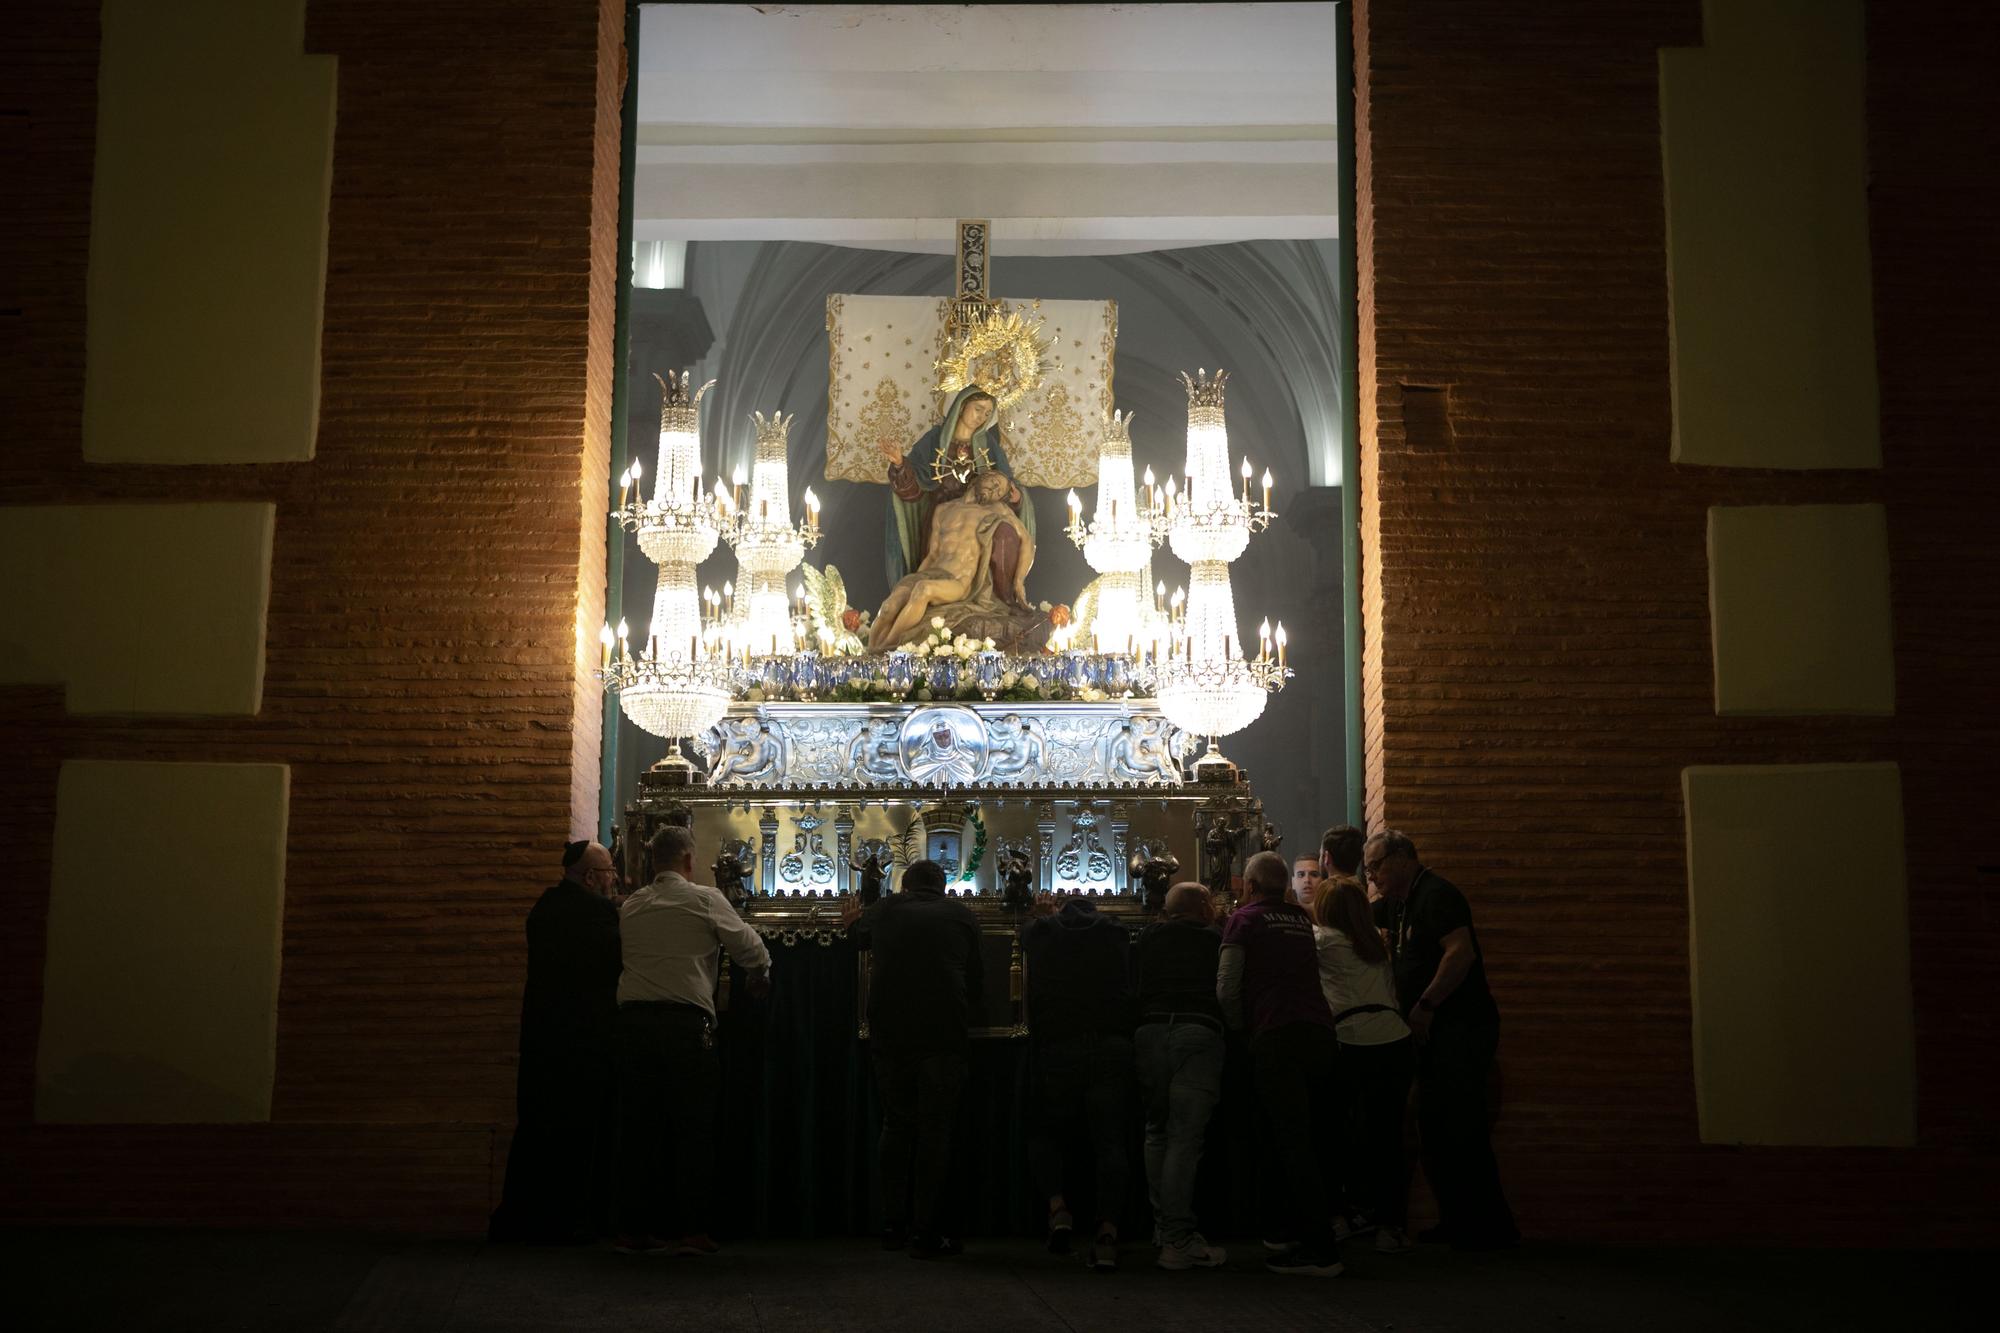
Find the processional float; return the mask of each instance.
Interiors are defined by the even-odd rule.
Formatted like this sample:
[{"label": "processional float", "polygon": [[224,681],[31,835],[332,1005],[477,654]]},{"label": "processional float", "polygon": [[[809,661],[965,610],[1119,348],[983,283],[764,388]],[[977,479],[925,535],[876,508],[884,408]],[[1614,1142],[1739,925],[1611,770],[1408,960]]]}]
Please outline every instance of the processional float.
[{"label": "processional float", "polygon": [[[752,474],[703,482],[697,417],[704,393],[677,372],[664,376],[659,452],[649,480],[641,460],[628,469],[613,517],[660,571],[649,626],[635,641],[626,622],[603,630],[600,678],[633,723],[669,744],[622,813],[618,838],[628,882],[651,878],[644,847],[661,822],[686,823],[695,834],[697,855],[758,931],[786,940],[833,938],[846,895],[895,891],[903,866],[922,857],[937,861],[1004,952],[1032,892],[1090,893],[1113,915],[1148,913],[1182,866],[1225,893],[1243,855],[1277,841],[1243,772],[1222,756],[1216,741],[1249,726],[1288,676],[1284,627],[1260,626],[1254,650],[1240,633],[1228,567],[1273,517],[1268,470],[1254,496],[1250,461],[1232,472],[1224,416],[1226,372],[1183,374],[1189,421],[1184,477],[1134,476],[1129,416],[1109,404],[1115,306],[1095,304],[1091,363],[1059,376],[1040,302],[1021,309],[988,298],[985,222],[960,222],[957,291],[880,341],[909,348],[901,369],[928,373],[939,402],[974,383],[991,394],[1014,439],[1034,439],[1042,452],[1015,463],[1021,484],[1059,482],[1079,465],[1050,442],[1078,431],[1079,402],[1095,416],[1094,476],[1070,477],[1068,536],[1099,576],[1067,606],[1041,604],[1047,619],[1024,650],[960,632],[948,612],[890,652],[867,652],[868,613],[848,606],[840,573],[802,563],[820,536],[818,499],[806,488],[794,522],[788,466],[789,417],[758,414]],[[828,299],[832,341],[828,473],[854,466],[859,433],[907,423],[913,391],[889,374],[853,389],[854,372],[873,358],[843,350],[843,297]],[[738,575],[719,591],[697,589],[696,567],[723,543],[734,549]],[[1170,594],[1151,563],[1162,542],[1191,568],[1187,586]],[[987,1030],[1019,1030],[1002,997]],[[1072,487],[1096,481],[1091,518]],[[931,561],[949,521],[939,516]]]}]

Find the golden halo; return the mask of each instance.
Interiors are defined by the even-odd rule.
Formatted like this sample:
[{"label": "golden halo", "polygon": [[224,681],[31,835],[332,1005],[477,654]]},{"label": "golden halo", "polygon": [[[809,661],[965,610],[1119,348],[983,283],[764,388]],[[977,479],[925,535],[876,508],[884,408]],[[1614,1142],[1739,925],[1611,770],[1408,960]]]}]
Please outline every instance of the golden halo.
[{"label": "golden halo", "polygon": [[946,399],[972,383],[993,395],[1001,412],[1010,408],[1040,385],[1044,358],[1056,340],[1041,338],[1042,318],[1036,314],[1031,321],[1018,310],[1003,313],[997,309],[948,345],[946,353],[934,366],[939,375],[938,390]]}]

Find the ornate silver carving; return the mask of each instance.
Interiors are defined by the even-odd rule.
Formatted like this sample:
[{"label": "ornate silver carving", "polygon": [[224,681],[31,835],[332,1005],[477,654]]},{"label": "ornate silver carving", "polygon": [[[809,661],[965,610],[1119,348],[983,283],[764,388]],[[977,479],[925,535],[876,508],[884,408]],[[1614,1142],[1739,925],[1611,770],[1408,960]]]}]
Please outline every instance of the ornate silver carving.
[{"label": "ornate silver carving", "polygon": [[1177,788],[1184,783],[1181,764],[1193,741],[1145,700],[1118,700],[1099,703],[953,703],[886,705],[795,703],[740,704],[702,739],[710,788],[758,789],[820,787],[849,790],[923,786],[1071,788],[1114,787]]},{"label": "ornate silver carving", "polygon": [[953,706],[920,707],[904,718],[898,733],[898,764],[912,782],[969,784],[986,776],[989,764],[987,732],[978,715],[969,707]]},{"label": "ornate silver carving", "polygon": [[1047,771],[1047,743],[1039,720],[1008,712],[1002,719],[987,719],[989,753],[992,757],[988,772],[990,780],[1007,783],[1033,782],[1036,775]]},{"label": "ornate silver carving", "polygon": [[823,822],[815,813],[795,817],[794,847],[778,860],[778,879],[796,892],[809,888],[815,891],[823,891],[835,881],[836,863],[824,847],[824,837],[818,830]]},{"label": "ornate silver carving", "polygon": [[1113,780],[1145,783],[1170,782],[1178,779],[1178,770],[1173,751],[1174,727],[1164,716],[1138,716],[1126,720],[1112,739],[1108,763]]},{"label": "ornate silver carving", "polygon": [[1081,888],[1091,892],[1107,892],[1113,889],[1114,858],[1103,846],[1098,836],[1099,817],[1088,810],[1079,810],[1071,817],[1071,837],[1054,858],[1054,878],[1057,889]]}]

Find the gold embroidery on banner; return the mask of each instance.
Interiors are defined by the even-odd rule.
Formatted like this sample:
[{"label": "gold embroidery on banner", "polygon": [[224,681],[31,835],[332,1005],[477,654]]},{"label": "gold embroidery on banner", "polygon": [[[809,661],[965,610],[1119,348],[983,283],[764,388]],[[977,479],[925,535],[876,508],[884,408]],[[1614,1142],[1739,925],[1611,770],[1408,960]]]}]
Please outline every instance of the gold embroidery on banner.
[{"label": "gold embroidery on banner", "polygon": [[1108,299],[1105,303],[1105,316],[1101,344],[1102,376],[1102,414],[1108,416],[1112,411],[1115,403],[1113,379],[1115,347],[1118,325],[1118,315],[1117,302]]},{"label": "gold embroidery on banner", "polygon": [[[828,296],[829,378],[826,478],[881,483],[886,480],[874,443],[901,412],[901,437],[908,443],[940,417],[944,402],[933,368],[944,355],[951,299],[860,296]],[[1098,349],[1095,355],[1071,355],[1045,360],[1040,385],[1000,415],[1012,471],[1020,485],[1043,487],[1088,486],[1095,483],[1099,424],[1112,408],[1111,380],[1116,331],[1116,304],[1106,301],[1040,307],[1049,319],[1042,335],[1055,345]],[[904,363],[888,362],[881,377],[873,373],[872,333],[892,330],[897,322],[910,336]]]},{"label": "gold embroidery on banner", "polygon": [[1066,484],[1063,479],[1072,474],[1071,462],[1087,453],[1094,459],[1096,450],[1086,448],[1080,417],[1072,405],[1070,390],[1058,380],[1047,387],[1033,416],[1033,425],[1025,460],[1016,464],[1017,479],[1028,485],[1054,486]]},{"label": "gold embroidery on banner", "polygon": [[859,414],[856,433],[858,441],[868,445],[885,438],[896,442],[906,449],[918,433],[912,428],[910,411],[903,400],[909,397],[908,392],[899,388],[892,376],[885,375],[876,385]]},{"label": "gold embroidery on banner", "polygon": [[843,428],[841,395],[839,387],[842,381],[841,362],[842,335],[841,330],[842,298],[841,294],[830,294],[827,299],[826,329],[829,346],[829,382],[826,456],[827,462],[826,473],[830,480],[844,475],[841,468],[845,455],[850,451]]}]

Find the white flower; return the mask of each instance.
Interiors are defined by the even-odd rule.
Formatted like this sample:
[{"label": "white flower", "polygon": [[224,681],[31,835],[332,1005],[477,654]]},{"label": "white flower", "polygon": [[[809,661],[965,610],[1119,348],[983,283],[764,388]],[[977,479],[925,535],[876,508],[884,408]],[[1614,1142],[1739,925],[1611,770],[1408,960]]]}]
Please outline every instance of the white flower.
[{"label": "white flower", "polygon": [[918,644],[913,651],[916,657],[925,658],[929,657],[931,653],[931,645],[928,640]]},{"label": "white flower", "polygon": [[1019,673],[1009,671],[1003,673],[1000,679],[1000,686],[1004,689],[1013,687],[1020,679]]},{"label": "white flower", "polygon": [[1034,672],[1030,671],[1020,676],[1019,680],[1030,688],[1035,689],[1039,688],[1040,684],[1039,678]]},{"label": "white flower", "polygon": [[1038,609],[1044,612],[1048,612],[1052,610],[1052,605],[1048,600],[1044,600],[1038,603]]},{"label": "white flower", "polygon": [[995,651],[996,647],[996,641],[990,636],[983,639],[983,649],[988,652]]},{"label": "white flower", "polygon": [[931,628],[941,630],[946,627],[946,623],[940,615],[939,617],[933,617],[931,621]]}]

